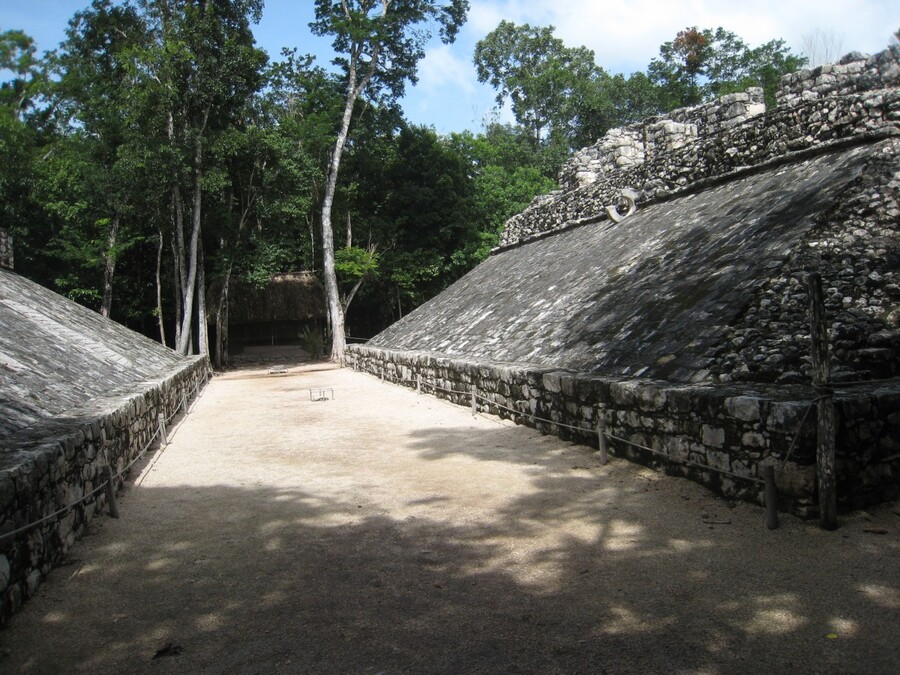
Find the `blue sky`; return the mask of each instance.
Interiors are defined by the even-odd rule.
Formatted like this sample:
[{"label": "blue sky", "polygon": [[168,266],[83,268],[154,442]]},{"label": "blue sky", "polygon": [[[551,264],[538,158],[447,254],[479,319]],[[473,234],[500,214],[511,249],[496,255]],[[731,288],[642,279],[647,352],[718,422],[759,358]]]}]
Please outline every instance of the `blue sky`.
[{"label": "blue sky", "polygon": [[[495,106],[493,89],[478,83],[471,61],[475,44],[504,19],[519,23],[556,26],[556,34],[569,46],[584,45],[594,50],[597,62],[609,72],[626,74],[645,69],[661,43],[672,39],[679,30],[695,25],[701,28],[725,27],[754,46],[774,38],[783,38],[795,52],[803,52],[804,42],[814,31],[839,45],[839,55],[852,50],[873,53],[886,47],[894,30],[900,29],[900,4],[895,0],[688,0],[634,0],[612,2],[599,0],[470,0],[469,20],[452,46],[445,46],[435,39],[419,69],[420,84],[410,88],[402,104],[409,121],[432,126],[440,133],[480,128]],[[307,25],[313,18],[313,0],[266,0],[262,22],[254,29],[258,44],[276,59],[282,47],[297,47],[299,52],[315,54],[322,65],[327,65],[332,55],[329,41],[313,37]],[[0,31],[18,27],[34,37],[40,51],[52,49],[63,39],[67,22],[75,12],[89,5],[89,0],[0,0]],[[500,111],[501,119],[509,120],[509,111]]]}]

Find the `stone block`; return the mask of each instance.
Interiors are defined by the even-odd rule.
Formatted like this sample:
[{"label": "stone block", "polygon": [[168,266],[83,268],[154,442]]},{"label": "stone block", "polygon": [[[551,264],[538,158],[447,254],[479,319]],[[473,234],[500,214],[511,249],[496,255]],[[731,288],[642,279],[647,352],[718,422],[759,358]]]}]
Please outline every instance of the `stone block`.
[{"label": "stone block", "polygon": [[637,391],[640,387],[639,383],[626,381],[627,382],[615,382],[610,385],[610,395],[614,407],[622,407],[626,408],[635,406],[637,401]]},{"label": "stone block", "polygon": [[764,436],[757,432],[747,432],[741,435],[741,445],[746,448],[762,448],[766,446],[766,440]]},{"label": "stone block", "polygon": [[667,392],[667,402],[670,411],[677,414],[683,414],[691,412],[692,408],[692,389],[682,388],[670,389]]},{"label": "stone block", "polygon": [[[772,431],[783,433],[792,433],[797,431],[801,420],[810,404],[807,402],[787,401],[787,402],[776,401],[771,403],[766,421],[766,428]],[[814,409],[807,417],[807,421],[810,419],[815,420]]]},{"label": "stone block", "polygon": [[729,398],[725,400],[725,410],[731,416],[737,419],[748,422],[755,422],[760,420],[760,399],[756,397],[744,396],[738,396]]},{"label": "stone block", "polygon": [[731,458],[729,454],[730,453],[712,450],[708,450],[706,454],[707,460],[707,465],[715,469],[720,469],[726,471],[731,471]]},{"label": "stone block", "polygon": [[646,385],[638,388],[637,393],[639,406],[645,410],[657,411],[662,409],[666,406],[667,398],[665,391],[657,387],[650,385]]},{"label": "stone block", "polygon": [[718,427],[714,427],[708,424],[703,424],[701,428],[701,439],[703,444],[710,447],[717,448],[723,447],[725,443],[725,429]]}]

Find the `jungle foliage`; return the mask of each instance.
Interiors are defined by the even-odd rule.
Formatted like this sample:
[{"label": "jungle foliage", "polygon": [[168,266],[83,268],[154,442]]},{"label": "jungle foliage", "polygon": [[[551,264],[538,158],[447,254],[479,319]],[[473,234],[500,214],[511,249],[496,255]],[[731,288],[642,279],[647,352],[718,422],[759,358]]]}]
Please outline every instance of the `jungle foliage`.
[{"label": "jungle foliage", "polygon": [[592,143],[609,128],[755,84],[771,89],[780,74],[803,65],[778,39],[752,50],[728,31],[688,28],[662,47],[645,74],[612,75],[597,65],[589,48],[567,46],[548,28],[503,22],[477,45],[474,58],[479,79],[496,88],[498,105],[510,100],[516,124],[487,123],[479,130],[444,135],[406,121],[398,101],[425,49],[416,21],[433,18],[450,40],[465,18],[468,2],[394,1],[388,14],[379,0],[332,3],[319,0],[313,32],[333,36],[341,58],[335,70],[292,48],[273,60],[255,45],[252,29],[263,11],[263,0],[95,0],[70,20],[65,41],[55,50],[39,56],[30,37],[15,29],[0,33],[0,66],[7,79],[0,84],[0,217],[15,238],[17,271],[186,353],[210,351],[219,363],[226,357],[228,291],[234,282],[263,285],[276,273],[310,269],[324,278],[330,264],[349,336],[368,337],[447,287],[488,255],[506,221],[539,194],[553,190],[558,169],[571,150]]}]

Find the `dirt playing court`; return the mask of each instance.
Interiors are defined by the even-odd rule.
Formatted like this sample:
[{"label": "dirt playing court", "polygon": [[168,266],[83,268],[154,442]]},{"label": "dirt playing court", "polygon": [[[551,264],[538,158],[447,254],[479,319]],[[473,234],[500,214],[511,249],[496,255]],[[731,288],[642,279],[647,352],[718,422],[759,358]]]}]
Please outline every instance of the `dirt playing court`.
[{"label": "dirt playing court", "polygon": [[[101,517],[0,636],[0,673],[511,673],[716,673],[783,672],[900,673],[900,506],[888,505],[842,518],[840,529],[832,533],[782,514],[780,530],[767,531],[762,508],[719,501],[701,487],[614,458],[602,468],[591,450],[365,376],[325,364],[305,364],[276,376],[263,364],[215,377],[175,430],[168,447],[148,455],[119,497],[120,520]],[[310,401],[312,387],[334,388],[332,400]]]}]

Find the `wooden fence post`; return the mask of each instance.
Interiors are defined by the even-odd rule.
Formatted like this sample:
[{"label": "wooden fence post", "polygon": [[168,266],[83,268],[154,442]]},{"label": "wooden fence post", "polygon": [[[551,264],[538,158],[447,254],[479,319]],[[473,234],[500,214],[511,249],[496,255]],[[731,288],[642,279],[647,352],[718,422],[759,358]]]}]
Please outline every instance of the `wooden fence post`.
[{"label": "wooden fence post", "polygon": [[779,525],[777,506],[777,492],[775,480],[775,467],[772,465],[768,465],[763,468],[763,473],[765,490],[764,494],[765,498],[766,518],[767,528],[771,530],[778,529]]},{"label": "wooden fence post", "polygon": [[598,442],[599,460],[601,465],[606,465],[608,461],[606,435],[606,404],[600,403],[597,409],[597,428]]},{"label": "wooden fence post", "polygon": [[103,477],[106,484],[105,488],[106,492],[109,512],[110,517],[115,518],[119,518],[119,512],[116,499],[114,479],[111,467],[107,465],[102,470]]},{"label": "wooden fence post", "polygon": [[471,402],[472,414],[475,415],[477,414],[477,385],[473,384],[471,387]]},{"label": "wooden fence post", "polygon": [[809,278],[811,352],[813,373],[813,384],[817,399],[817,466],[818,496],[821,526],[828,530],[837,528],[836,506],[835,447],[835,420],[833,394],[830,384],[830,358],[822,283],[819,274],[811,273]]},{"label": "wooden fence post", "polygon": [[165,422],[165,417],[163,413],[159,413],[158,416],[159,431],[160,431],[161,446],[165,447],[168,444],[167,439],[167,434]]}]

